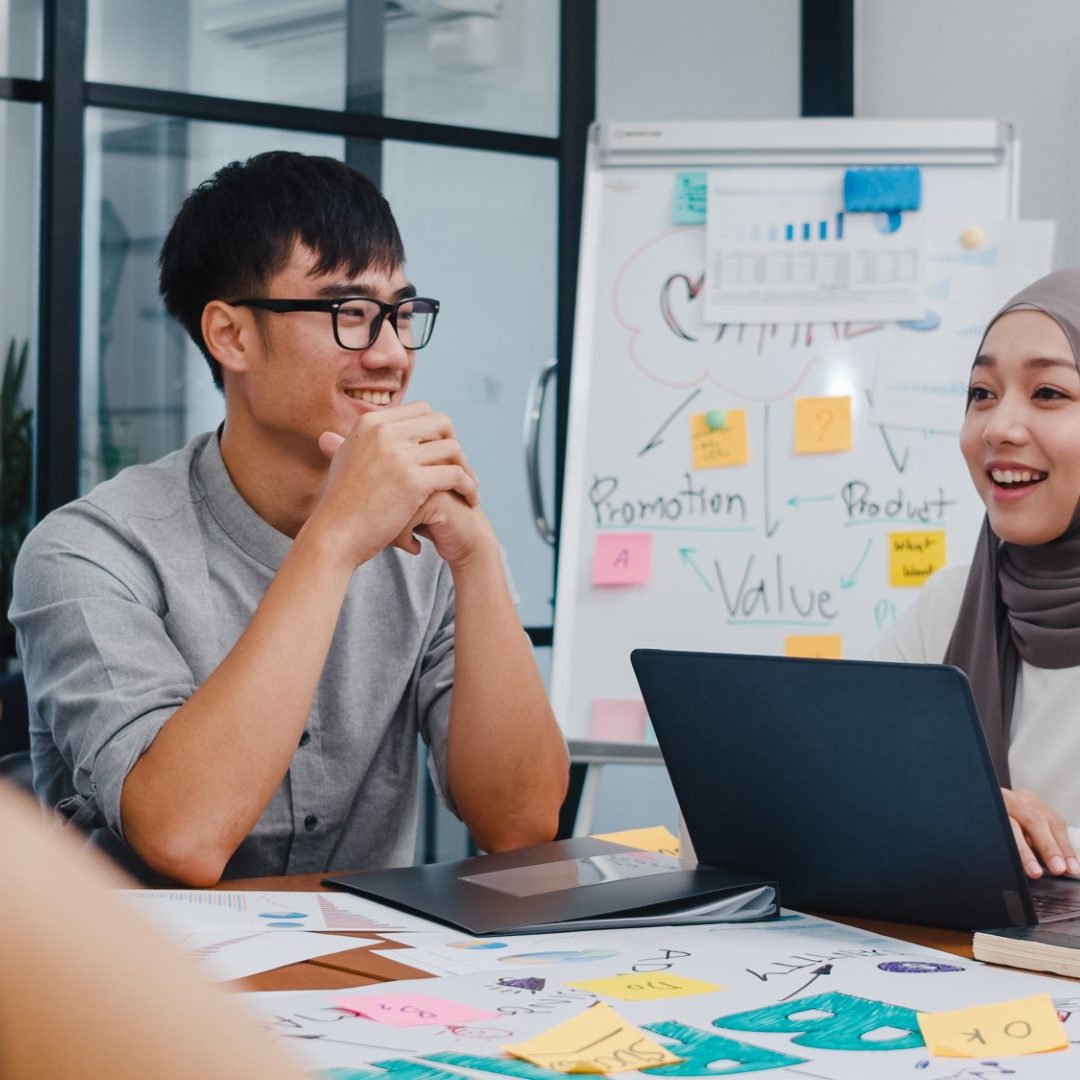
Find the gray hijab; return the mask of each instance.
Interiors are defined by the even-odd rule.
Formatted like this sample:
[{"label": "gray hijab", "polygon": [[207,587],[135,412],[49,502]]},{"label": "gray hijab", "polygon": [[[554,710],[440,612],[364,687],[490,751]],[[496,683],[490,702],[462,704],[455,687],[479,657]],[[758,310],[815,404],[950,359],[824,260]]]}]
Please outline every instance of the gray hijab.
[{"label": "gray hijab", "polygon": [[[1045,670],[1080,666],[1080,504],[1062,536],[1043,544],[1026,546],[1000,541],[984,518],[957,621],[943,661],[963,669],[971,681],[979,715],[1000,785],[1009,787],[1008,750],[1013,705],[1020,660]],[[1018,293],[993,317],[986,330],[1005,314],[1019,308],[1039,310],[1054,319],[1064,333],[1080,368],[1080,267],[1050,273]]]}]

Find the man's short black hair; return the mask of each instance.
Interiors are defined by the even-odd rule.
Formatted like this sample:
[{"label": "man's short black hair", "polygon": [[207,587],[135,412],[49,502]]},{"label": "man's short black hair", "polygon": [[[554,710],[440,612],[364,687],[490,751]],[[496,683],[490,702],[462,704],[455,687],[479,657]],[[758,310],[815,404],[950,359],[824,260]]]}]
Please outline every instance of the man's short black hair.
[{"label": "man's short black hair", "polygon": [[161,293],[168,311],[181,323],[208,361],[217,388],[223,388],[221,368],[205,346],[200,323],[205,305],[215,299],[228,301],[263,295],[264,284],[287,264],[298,240],[317,254],[316,273],[339,271],[354,277],[369,269],[389,274],[404,264],[404,248],[388,203],[369,179],[339,160],[287,151],[272,151],[226,165],[187,196],[163,244],[159,260]]}]

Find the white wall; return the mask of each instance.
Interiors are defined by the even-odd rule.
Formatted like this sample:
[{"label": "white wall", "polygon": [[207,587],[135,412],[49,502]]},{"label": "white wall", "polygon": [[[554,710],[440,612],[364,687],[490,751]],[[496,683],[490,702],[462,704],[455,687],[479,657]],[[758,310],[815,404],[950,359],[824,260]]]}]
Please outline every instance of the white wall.
[{"label": "white wall", "polygon": [[597,118],[605,120],[658,120],[795,118],[800,112],[799,0],[598,0]]},{"label": "white wall", "polygon": [[1080,112],[1076,106],[1080,100],[1080,5],[1074,0],[1036,0],[1019,6],[1014,0],[905,0],[897,4],[880,0],[856,0],[857,73],[856,78],[856,112],[860,117],[955,118],[986,117],[1011,121],[1017,124],[1021,143],[1020,214],[1027,218],[1052,218],[1059,221],[1055,266],[1080,263]]}]

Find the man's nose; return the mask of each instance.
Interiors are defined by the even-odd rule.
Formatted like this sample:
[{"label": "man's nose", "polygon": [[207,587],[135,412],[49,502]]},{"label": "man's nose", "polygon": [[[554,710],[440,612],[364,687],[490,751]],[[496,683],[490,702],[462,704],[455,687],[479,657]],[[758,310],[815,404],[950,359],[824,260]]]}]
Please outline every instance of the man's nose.
[{"label": "man's nose", "polygon": [[381,368],[404,368],[409,362],[409,356],[389,318],[384,318],[376,339],[362,354],[366,366]]}]

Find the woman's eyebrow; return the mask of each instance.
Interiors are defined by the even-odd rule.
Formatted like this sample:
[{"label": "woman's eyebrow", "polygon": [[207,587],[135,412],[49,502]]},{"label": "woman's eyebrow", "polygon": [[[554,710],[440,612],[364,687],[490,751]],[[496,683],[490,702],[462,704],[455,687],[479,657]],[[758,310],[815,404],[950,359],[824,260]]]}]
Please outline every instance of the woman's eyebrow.
[{"label": "woman's eyebrow", "polygon": [[1065,358],[1050,356],[1044,357],[1032,357],[1025,361],[1023,366],[1027,369],[1039,369],[1060,367],[1064,367],[1077,370],[1077,362],[1072,358]]},{"label": "woman's eyebrow", "polygon": [[[1022,365],[1026,370],[1062,367],[1076,370],[1078,366],[1075,359],[1050,356],[1039,356],[1026,359]],[[973,367],[993,367],[997,365],[993,357],[986,354],[979,354],[974,361]]]}]

